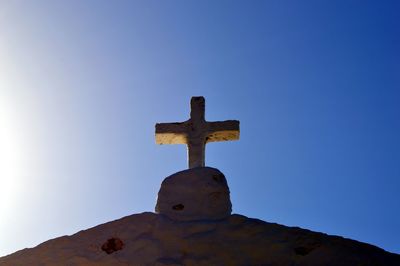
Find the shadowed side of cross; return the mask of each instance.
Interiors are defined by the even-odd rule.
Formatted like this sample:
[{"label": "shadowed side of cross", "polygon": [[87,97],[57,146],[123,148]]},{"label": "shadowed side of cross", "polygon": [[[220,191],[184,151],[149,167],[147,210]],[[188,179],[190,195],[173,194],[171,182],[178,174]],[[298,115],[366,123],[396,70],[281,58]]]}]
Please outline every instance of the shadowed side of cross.
[{"label": "shadowed side of cross", "polygon": [[188,148],[188,164],[189,168],[200,167],[205,167],[205,147],[206,143],[211,142],[237,140],[239,139],[239,121],[235,120],[231,120],[214,122],[207,122],[205,119],[205,101],[204,97],[192,97],[191,102],[191,106],[190,119],[184,122],[170,123],[156,123],[156,144],[186,144]]}]

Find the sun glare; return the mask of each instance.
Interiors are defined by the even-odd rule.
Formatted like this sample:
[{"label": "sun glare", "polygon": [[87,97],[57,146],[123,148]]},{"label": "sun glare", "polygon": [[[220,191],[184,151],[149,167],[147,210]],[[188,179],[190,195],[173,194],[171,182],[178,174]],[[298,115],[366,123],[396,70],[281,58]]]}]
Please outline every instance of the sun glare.
[{"label": "sun glare", "polygon": [[3,98],[0,102],[0,214],[4,215],[10,211],[13,207],[13,203],[17,200],[16,195],[20,184],[22,164],[22,152],[20,138],[20,133],[18,129],[16,117],[11,110]]}]

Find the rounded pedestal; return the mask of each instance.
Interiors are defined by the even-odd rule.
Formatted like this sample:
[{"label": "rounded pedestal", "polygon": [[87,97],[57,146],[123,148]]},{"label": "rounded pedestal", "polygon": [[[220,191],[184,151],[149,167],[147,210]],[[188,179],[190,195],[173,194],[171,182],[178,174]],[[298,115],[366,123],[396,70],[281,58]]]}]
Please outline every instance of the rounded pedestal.
[{"label": "rounded pedestal", "polygon": [[231,205],[229,188],[225,177],[218,169],[207,167],[197,167],[176,173],[168,177],[162,182],[155,209],[157,213],[163,214],[174,220],[183,221],[201,220],[205,219],[214,220],[223,219],[227,217],[231,214],[232,205]]}]

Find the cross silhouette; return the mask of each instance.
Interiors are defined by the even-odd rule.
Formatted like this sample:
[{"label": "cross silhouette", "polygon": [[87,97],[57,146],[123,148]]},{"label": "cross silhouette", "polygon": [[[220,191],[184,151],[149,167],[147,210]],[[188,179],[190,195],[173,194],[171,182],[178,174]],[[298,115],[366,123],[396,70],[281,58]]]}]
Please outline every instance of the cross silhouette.
[{"label": "cross silhouette", "polygon": [[205,167],[205,147],[206,143],[211,142],[235,140],[239,140],[239,121],[235,120],[231,120],[214,122],[207,122],[205,119],[205,101],[204,97],[191,97],[191,106],[190,119],[184,122],[170,123],[156,123],[156,144],[186,144],[188,148],[188,168]]}]

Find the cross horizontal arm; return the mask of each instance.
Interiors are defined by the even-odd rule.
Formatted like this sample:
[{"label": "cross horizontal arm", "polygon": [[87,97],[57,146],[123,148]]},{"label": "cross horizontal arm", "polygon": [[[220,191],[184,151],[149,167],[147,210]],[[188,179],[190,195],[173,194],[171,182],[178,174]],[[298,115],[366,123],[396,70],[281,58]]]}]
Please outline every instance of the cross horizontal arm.
[{"label": "cross horizontal arm", "polygon": [[186,123],[182,122],[183,123],[157,123],[156,126],[156,144],[187,144],[187,127]]},{"label": "cross horizontal arm", "polygon": [[211,142],[223,141],[238,140],[240,135],[239,122],[240,121],[234,120],[226,120],[228,121],[216,122],[207,122],[208,124],[208,134],[206,139],[206,143]]},{"label": "cross horizontal arm", "polygon": [[238,140],[239,138],[239,121],[235,120],[231,120],[215,122],[207,122],[205,119],[205,98],[200,96],[191,98],[191,110],[190,117],[186,122],[170,123],[157,123],[155,127],[156,128],[156,132],[155,136],[157,144],[186,144],[188,152],[188,160],[189,168],[201,167],[205,167],[205,149],[206,143],[211,142]]}]

